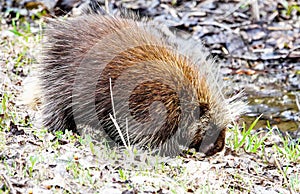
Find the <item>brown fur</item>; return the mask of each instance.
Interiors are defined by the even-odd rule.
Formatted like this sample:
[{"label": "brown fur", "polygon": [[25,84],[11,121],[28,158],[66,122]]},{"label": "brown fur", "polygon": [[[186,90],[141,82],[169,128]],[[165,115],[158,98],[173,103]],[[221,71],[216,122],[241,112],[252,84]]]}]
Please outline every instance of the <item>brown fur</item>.
[{"label": "brown fur", "polygon": [[116,18],[111,16],[87,15],[63,21],[51,21],[45,33],[44,52],[43,62],[39,69],[43,103],[44,125],[50,130],[62,130],[66,129],[78,131],[81,126],[89,126],[95,131],[100,130],[105,131],[111,139],[120,144],[121,140],[109,115],[113,115],[117,120],[126,139],[128,130],[130,143],[160,149],[164,154],[177,153],[179,145],[191,147],[208,155],[212,155],[222,150],[224,145],[226,126],[238,112],[239,101],[235,98],[225,99],[223,94],[221,78],[218,71],[219,67],[208,55],[201,45],[193,40],[184,40],[174,36],[163,30],[164,26],[151,22],[138,22],[131,19]]}]

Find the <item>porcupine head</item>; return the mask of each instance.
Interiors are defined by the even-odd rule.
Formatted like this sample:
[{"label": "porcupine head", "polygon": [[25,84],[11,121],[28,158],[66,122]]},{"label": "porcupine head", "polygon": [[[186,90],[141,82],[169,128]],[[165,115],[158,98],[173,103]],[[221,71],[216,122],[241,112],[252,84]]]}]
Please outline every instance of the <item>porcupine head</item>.
[{"label": "porcupine head", "polygon": [[[113,142],[122,143],[122,139],[129,140],[130,144],[156,149],[163,155],[178,154],[181,146],[193,148],[208,155],[212,155],[222,150],[224,146],[225,132],[227,124],[242,110],[237,96],[228,99],[224,97],[223,85],[219,70],[220,65],[211,58],[200,43],[192,39],[185,39],[177,37],[162,25],[154,22],[137,21],[110,16],[90,15],[63,21],[51,21],[45,34],[43,66],[39,70],[41,74],[39,78],[41,82],[44,120],[45,125],[52,130],[68,128],[76,128],[82,133],[95,133],[100,130],[105,132]],[[89,126],[89,130],[79,130],[80,126]]]}]

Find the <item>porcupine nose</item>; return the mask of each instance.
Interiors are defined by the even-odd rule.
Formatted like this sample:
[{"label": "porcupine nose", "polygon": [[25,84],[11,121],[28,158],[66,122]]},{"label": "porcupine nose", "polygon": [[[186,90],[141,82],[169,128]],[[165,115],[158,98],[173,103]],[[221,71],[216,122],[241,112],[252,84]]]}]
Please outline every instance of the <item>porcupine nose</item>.
[{"label": "porcupine nose", "polygon": [[224,148],[225,142],[225,131],[226,131],[225,127],[221,127],[214,123],[210,123],[209,122],[208,127],[202,140],[200,144],[199,151],[203,153],[207,156],[209,156],[213,155],[218,152],[219,152]]}]

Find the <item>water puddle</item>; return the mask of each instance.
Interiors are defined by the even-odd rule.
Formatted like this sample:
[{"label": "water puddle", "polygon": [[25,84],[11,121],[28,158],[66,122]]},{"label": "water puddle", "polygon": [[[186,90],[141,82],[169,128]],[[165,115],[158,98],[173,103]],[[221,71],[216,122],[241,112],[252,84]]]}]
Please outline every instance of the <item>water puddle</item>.
[{"label": "water puddle", "polygon": [[297,105],[296,100],[296,95],[292,93],[283,94],[283,96],[281,92],[274,92],[278,96],[270,95],[273,91],[269,91],[268,95],[266,96],[261,95],[257,96],[253,93],[248,97],[249,106],[247,111],[242,118],[242,122],[243,121],[249,126],[258,116],[262,115],[259,121],[255,127],[256,129],[261,128],[265,128],[269,123],[272,127],[276,126],[282,131],[296,131],[300,129],[300,112]]}]

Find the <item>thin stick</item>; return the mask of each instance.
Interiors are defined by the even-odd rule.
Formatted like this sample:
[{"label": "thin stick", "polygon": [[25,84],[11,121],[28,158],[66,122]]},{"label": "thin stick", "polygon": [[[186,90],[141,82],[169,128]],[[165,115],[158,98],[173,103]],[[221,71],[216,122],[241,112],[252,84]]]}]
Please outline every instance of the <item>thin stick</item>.
[{"label": "thin stick", "polygon": [[111,78],[109,78],[110,85],[110,89],[111,99],[112,105],[113,115],[116,120],[116,115],[114,106],[113,95],[112,89]]},{"label": "thin stick", "polygon": [[105,0],[105,8],[107,13],[109,14],[110,10],[109,12],[109,4],[108,0]]},{"label": "thin stick", "polygon": [[12,184],[8,177],[4,174],[1,173],[0,175],[2,176],[6,186],[9,188],[11,194],[16,194],[16,193],[15,189],[14,189]]},{"label": "thin stick", "polygon": [[120,128],[115,118],[113,118],[113,117],[110,113],[109,115],[115,126],[119,134],[124,145],[128,150],[129,147],[127,145],[125,140],[123,136]]},{"label": "thin stick", "polygon": [[273,156],[275,163],[281,174],[283,175],[283,179],[287,186],[290,192],[290,194],[295,194],[294,190],[292,189],[290,185],[286,175],[283,170],[279,162],[275,156]]},{"label": "thin stick", "polygon": [[[110,113],[109,115],[115,126],[123,143],[126,148],[128,149],[129,147],[129,145],[127,145],[121,130],[120,127],[117,122],[116,117],[115,106],[114,108],[113,94],[112,87],[111,78],[109,78],[110,86],[111,101],[112,105],[113,117]],[[127,132],[128,134],[128,129]],[[129,140],[128,141],[129,143]]]}]

